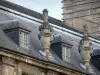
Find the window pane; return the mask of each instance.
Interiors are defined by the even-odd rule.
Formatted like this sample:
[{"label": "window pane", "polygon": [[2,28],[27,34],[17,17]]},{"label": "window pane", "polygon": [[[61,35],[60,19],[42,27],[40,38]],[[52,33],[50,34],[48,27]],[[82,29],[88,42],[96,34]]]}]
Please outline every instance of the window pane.
[{"label": "window pane", "polygon": [[28,40],[28,36],[29,34],[25,32],[21,31],[20,34],[20,45],[21,47],[25,47],[28,48],[28,42],[29,44]]},{"label": "window pane", "polygon": [[69,48],[65,46],[63,46],[62,49],[62,57],[64,61],[70,61],[70,48]]}]

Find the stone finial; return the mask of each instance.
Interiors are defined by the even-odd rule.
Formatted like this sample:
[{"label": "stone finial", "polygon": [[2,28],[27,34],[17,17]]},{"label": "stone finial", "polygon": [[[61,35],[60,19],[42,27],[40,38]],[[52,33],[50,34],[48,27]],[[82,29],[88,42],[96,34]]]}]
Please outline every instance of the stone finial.
[{"label": "stone finial", "polygon": [[81,40],[80,39],[79,48],[78,49],[81,56],[83,60],[85,66],[89,71],[90,69],[91,68],[89,64],[91,56],[92,55],[90,55],[92,50],[92,46],[90,45],[92,45],[90,39],[89,41],[88,33],[88,29],[87,25],[85,25],[83,26],[84,30],[84,34]]},{"label": "stone finial", "polygon": [[88,29],[87,25],[83,25],[84,33],[84,34],[88,34]]},{"label": "stone finial", "polygon": [[48,11],[49,10],[45,9],[43,11],[43,22],[49,23],[48,22]]},{"label": "stone finial", "polygon": [[53,57],[50,50],[51,41],[53,40],[53,30],[52,26],[49,25],[48,18],[48,13],[47,9],[44,9],[43,12],[43,24],[39,27],[40,35],[40,40],[42,44],[44,50],[46,54],[47,58],[53,58]]}]

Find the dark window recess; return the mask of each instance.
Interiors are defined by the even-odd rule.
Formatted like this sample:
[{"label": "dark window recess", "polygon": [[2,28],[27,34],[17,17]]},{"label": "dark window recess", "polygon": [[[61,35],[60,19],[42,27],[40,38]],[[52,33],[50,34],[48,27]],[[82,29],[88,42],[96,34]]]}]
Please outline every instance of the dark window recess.
[{"label": "dark window recess", "polygon": [[92,56],[91,61],[91,62],[100,72],[100,55],[96,55],[98,56]]},{"label": "dark window recess", "polygon": [[3,31],[18,45],[19,45],[19,29],[17,28],[12,28],[14,29],[9,29]]},{"label": "dark window recess", "polygon": [[51,48],[55,53],[58,57],[62,59],[62,48],[61,43],[57,42],[59,43],[53,43],[51,46]]},{"label": "dark window recess", "polygon": [[29,75],[26,73],[22,73],[22,75]]}]

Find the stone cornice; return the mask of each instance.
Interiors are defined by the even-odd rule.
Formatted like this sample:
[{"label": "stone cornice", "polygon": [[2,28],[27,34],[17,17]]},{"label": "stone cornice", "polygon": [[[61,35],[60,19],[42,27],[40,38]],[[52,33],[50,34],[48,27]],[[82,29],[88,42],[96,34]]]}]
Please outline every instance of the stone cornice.
[{"label": "stone cornice", "polygon": [[64,73],[70,75],[68,74],[77,75],[86,75],[86,74],[78,71],[67,68],[64,67],[50,62],[37,59],[33,57],[26,56],[26,55],[15,52],[11,51],[9,51],[6,49],[0,47],[0,55],[5,56],[12,58],[21,62],[24,62],[31,65],[35,65],[35,66],[43,68],[43,69],[55,71],[60,73]]}]

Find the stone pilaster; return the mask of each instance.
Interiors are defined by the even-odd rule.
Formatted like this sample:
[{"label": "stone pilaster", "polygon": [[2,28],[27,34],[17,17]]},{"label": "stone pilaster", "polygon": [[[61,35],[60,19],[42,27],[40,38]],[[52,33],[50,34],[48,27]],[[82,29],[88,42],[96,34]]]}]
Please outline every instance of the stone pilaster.
[{"label": "stone pilaster", "polygon": [[14,59],[7,57],[3,56],[2,59],[2,75],[15,75],[15,70],[14,67],[15,69]]}]

